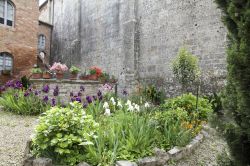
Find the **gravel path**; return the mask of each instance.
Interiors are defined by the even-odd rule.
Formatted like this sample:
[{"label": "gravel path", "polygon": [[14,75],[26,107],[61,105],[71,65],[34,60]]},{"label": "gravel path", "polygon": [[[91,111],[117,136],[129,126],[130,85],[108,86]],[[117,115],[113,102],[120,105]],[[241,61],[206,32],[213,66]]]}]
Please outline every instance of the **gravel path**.
[{"label": "gravel path", "polygon": [[216,161],[217,155],[221,153],[225,150],[228,151],[228,148],[226,142],[220,137],[216,134],[212,135],[210,134],[209,138],[205,138],[204,142],[202,142],[196,150],[189,156],[184,159],[183,159],[178,162],[169,164],[168,166],[217,166],[217,162]]},{"label": "gravel path", "polygon": [[27,140],[29,139],[31,135],[36,121],[36,117],[29,117],[19,116],[4,112],[0,110],[0,166],[21,166],[23,161],[23,156]]}]

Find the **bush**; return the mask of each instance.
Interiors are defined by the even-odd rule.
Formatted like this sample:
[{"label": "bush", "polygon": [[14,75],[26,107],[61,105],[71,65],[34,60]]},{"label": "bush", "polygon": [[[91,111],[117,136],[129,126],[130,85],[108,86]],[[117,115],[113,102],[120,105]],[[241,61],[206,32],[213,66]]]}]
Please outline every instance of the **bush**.
[{"label": "bush", "polygon": [[222,15],[224,23],[228,30],[228,47],[227,54],[228,72],[226,92],[225,107],[229,112],[229,118],[232,114],[233,116],[225,129],[226,130],[225,135],[233,156],[237,165],[250,165],[250,159],[249,155],[250,147],[250,93],[249,94],[250,88],[250,47],[250,5],[249,0],[216,0],[217,4],[224,14]]},{"label": "bush", "polygon": [[188,86],[192,85],[193,82],[196,81],[199,76],[200,72],[200,70],[198,64],[198,58],[188,52],[186,48],[181,48],[179,51],[177,58],[174,60],[172,68],[173,72],[175,77],[182,86],[182,88],[183,92],[187,92],[187,90]]},{"label": "bush", "polygon": [[171,110],[175,110],[179,108],[184,109],[182,110],[187,111],[188,115],[190,121],[196,120],[197,121],[207,121],[209,116],[212,111],[212,107],[208,100],[203,98],[199,98],[197,106],[198,106],[198,110],[196,110],[196,104],[197,100],[196,96],[195,96],[191,94],[185,94],[175,98],[167,100],[165,104],[163,105],[162,106],[163,109]]},{"label": "bush", "polygon": [[82,107],[80,103],[74,102],[76,103],[71,103],[71,107],[66,108],[54,107],[49,110],[42,115],[39,119],[39,123],[35,129],[35,136],[33,139],[33,153],[38,156],[47,157],[53,157],[53,162],[60,164],[65,164],[74,165],[84,160],[84,156],[87,146],[94,146],[94,139],[98,130],[98,124],[94,121],[92,116],[86,114]]},{"label": "bush", "polygon": [[163,103],[165,98],[165,96],[163,92],[159,90],[157,90],[157,88],[155,86],[151,85],[149,86],[144,88],[142,95],[143,96],[147,99],[145,100],[148,101],[156,105],[159,105]]},{"label": "bush", "polygon": [[31,91],[28,91],[30,90],[25,91],[18,89],[9,89],[5,91],[0,98],[0,105],[4,106],[3,107],[3,110],[15,113],[21,115],[37,115],[46,111],[50,106],[48,105],[44,102],[36,95]]}]

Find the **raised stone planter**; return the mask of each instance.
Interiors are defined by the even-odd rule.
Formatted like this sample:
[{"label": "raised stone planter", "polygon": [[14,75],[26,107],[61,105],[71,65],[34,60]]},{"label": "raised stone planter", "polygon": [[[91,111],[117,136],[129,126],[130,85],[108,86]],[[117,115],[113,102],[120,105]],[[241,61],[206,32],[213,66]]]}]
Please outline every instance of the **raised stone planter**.
[{"label": "raised stone planter", "polygon": [[83,80],[67,80],[45,79],[31,79],[32,86],[37,89],[40,90],[46,85],[49,85],[50,89],[50,91],[48,94],[49,97],[53,97],[53,88],[54,90],[57,85],[59,89],[59,96],[58,96],[62,102],[66,102],[70,101],[70,93],[73,92],[75,96],[80,91],[80,87],[82,86],[86,89],[84,90],[86,91],[82,92],[83,97],[85,97],[88,95],[90,96],[97,95],[97,93],[99,89],[103,84],[97,81]]},{"label": "raised stone planter", "polygon": [[[117,161],[115,165],[118,166],[162,166],[166,165],[169,160],[175,160],[173,161],[179,160],[191,154],[201,143],[204,139],[205,138],[209,137],[209,133],[203,130],[196,137],[192,139],[190,143],[184,147],[175,147],[167,152],[161,149],[155,148],[154,151],[155,156],[147,157],[139,159],[138,159],[136,163],[134,162],[127,161],[123,160],[121,161]],[[35,159],[31,157],[31,158],[26,159],[24,162],[24,166],[52,166],[52,160],[43,158]],[[77,165],[78,166],[91,166],[87,163],[84,162]],[[27,142],[26,152],[29,151],[30,143],[31,142]],[[25,154],[25,156],[31,156],[26,154]]]}]

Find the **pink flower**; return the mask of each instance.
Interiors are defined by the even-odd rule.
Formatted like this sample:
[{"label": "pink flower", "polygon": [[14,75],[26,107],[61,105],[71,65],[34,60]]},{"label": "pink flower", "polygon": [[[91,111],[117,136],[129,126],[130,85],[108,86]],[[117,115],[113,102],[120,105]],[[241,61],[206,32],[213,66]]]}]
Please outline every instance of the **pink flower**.
[{"label": "pink flower", "polygon": [[56,61],[50,69],[52,71],[61,72],[65,72],[69,69],[68,68],[65,64],[58,63]]}]

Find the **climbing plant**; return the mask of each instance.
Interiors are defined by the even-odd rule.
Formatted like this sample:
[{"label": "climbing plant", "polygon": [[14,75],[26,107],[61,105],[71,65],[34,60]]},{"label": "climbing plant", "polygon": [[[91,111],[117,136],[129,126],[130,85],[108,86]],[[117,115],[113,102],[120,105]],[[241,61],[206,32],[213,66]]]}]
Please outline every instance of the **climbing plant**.
[{"label": "climbing plant", "polygon": [[235,165],[245,166],[250,164],[250,97],[250,0],[215,0],[219,7],[223,12],[222,19],[228,30],[228,38],[227,59],[228,67],[227,65],[228,73],[227,81],[226,94],[224,100],[224,107],[229,113],[231,120],[225,124],[225,135],[231,151],[233,158],[234,156]]}]

